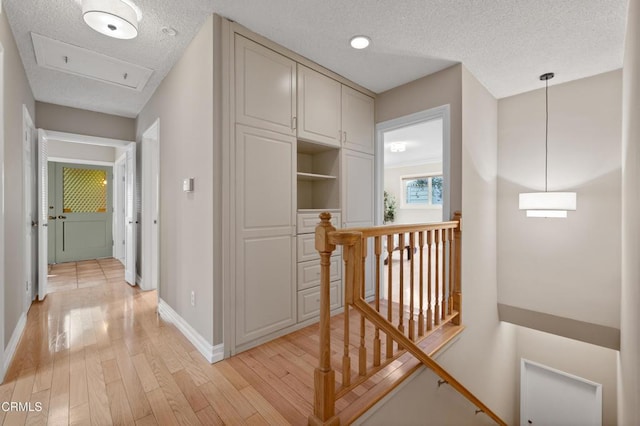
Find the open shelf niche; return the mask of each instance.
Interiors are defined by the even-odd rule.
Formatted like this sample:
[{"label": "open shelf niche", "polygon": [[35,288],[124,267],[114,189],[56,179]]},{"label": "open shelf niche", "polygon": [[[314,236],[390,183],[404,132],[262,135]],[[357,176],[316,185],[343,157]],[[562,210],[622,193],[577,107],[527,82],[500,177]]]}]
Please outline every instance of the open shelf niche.
[{"label": "open shelf niche", "polygon": [[325,145],[298,140],[297,147],[297,206],[299,210],[316,209],[339,209],[339,170],[340,152],[339,148]]}]

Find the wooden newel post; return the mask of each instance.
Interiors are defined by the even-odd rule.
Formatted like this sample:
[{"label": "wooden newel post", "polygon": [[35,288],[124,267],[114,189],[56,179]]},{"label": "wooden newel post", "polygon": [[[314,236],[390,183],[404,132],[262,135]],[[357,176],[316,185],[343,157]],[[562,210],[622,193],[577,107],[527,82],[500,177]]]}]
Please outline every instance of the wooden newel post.
[{"label": "wooden newel post", "polygon": [[462,325],[462,302],[461,279],[461,260],[462,216],[461,212],[458,211],[454,213],[453,221],[458,221],[458,226],[454,231],[454,254],[455,258],[454,269],[454,278],[453,285],[454,283],[453,298],[453,309],[457,311],[459,315],[451,321],[456,325]]},{"label": "wooden newel post", "polygon": [[335,416],[335,372],[331,366],[330,323],[330,258],[336,246],[329,242],[329,233],[334,232],[335,228],[331,224],[331,213],[324,212],[319,215],[321,221],[317,226],[315,232],[315,247],[320,255],[321,274],[320,297],[320,339],[319,364],[314,373],[314,411],[308,420],[308,425],[339,425],[339,418]]}]

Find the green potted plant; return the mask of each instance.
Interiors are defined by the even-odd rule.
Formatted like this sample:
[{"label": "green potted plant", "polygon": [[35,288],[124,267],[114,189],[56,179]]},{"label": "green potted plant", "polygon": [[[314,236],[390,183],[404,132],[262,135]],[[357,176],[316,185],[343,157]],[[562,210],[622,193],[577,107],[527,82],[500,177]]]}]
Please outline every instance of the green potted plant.
[{"label": "green potted plant", "polygon": [[393,222],[395,220],[396,210],[396,201],[394,196],[385,190],[384,193],[384,216],[383,223],[385,224]]}]

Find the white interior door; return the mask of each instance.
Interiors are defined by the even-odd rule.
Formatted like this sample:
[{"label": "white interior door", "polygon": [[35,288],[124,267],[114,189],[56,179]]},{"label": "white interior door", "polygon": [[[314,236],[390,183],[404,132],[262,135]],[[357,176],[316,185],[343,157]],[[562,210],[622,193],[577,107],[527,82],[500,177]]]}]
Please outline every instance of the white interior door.
[{"label": "white interior door", "polygon": [[126,155],[115,162],[114,169],[114,209],[113,224],[114,246],[114,257],[120,261],[124,266],[125,262],[125,220],[126,214],[125,210],[126,206]]},{"label": "white interior door", "polygon": [[152,290],[158,288],[159,278],[159,165],[159,121],[157,120],[144,132],[142,140],[142,224],[141,228],[142,234],[142,262],[141,266],[142,278],[141,286],[143,290]]},{"label": "white interior door", "polygon": [[48,193],[48,146],[45,134],[42,129],[38,129],[38,156],[37,160],[38,168],[38,192],[39,196],[38,209],[38,292],[38,296],[39,300],[43,300],[47,293],[48,261],[48,216],[49,212]]},{"label": "white interior door", "polygon": [[38,215],[35,208],[34,197],[34,193],[37,193],[34,176],[34,150],[35,130],[33,122],[26,107],[23,106],[23,179],[24,203],[23,216],[24,238],[24,278],[25,286],[24,309],[27,311],[33,298],[33,286],[36,281],[37,273],[35,266],[37,262],[37,252],[34,251],[37,246],[37,242],[36,237],[37,233],[36,229],[38,221]]},{"label": "white interior door", "polygon": [[602,422],[602,385],[594,382],[523,359],[521,359],[521,425],[553,425],[600,426]]},{"label": "white interior door", "polygon": [[126,159],[126,204],[125,209],[126,213],[125,250],[125,280],[133,287],[136,283],[136,230],[137,226],[136,191],[136,144],[132,143],[127,146]]}]

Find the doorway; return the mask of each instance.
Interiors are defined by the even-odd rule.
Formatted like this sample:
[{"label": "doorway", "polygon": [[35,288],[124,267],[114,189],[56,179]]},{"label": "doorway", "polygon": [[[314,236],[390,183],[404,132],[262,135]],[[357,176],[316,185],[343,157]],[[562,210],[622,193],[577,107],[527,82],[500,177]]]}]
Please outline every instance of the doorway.
[{"label": "doorway", "polygon": [[[449,184],[450,180],[449,163],[450,154],[449,139],[449,104],[377,124],[376,129],[376,225],[390,225],[441,222],[450,218],[450,209]],[[386,255],[380,266],[381,282],[387,282],[389,272],[394,278],[392,283],[399,283],[398,275],[410,276],[409,262],[400,262],[401,257],[408,260],[414,255],[409,245],[409,237],[406,233],[402,239],[400,235],[393,236],[391,255]],[[393,302],[399,302],[400,288],[395,286],[392,291],[393,295]],[[383,239],[383,253],[388,253],[386,239]],[[409,290],[405,287],[403,297],[409,298]],[[413,274],[419,274],[417,268]],[[442,250],[434,247],[433,250]]]},{"label": "doorway", "polygon": [[377,224],[401,224],[439,222],[450,219],[448,186],[449,178],[449,105],[432,109],[377,124],[377,191],[379,201],[377,207]]},{"label": "doorway", "polygon": [[[135,189],[136,163],[135,159],[136,143],[132,141],[124,141],[38,129],[38,216],[39,220],[38,233],[38,271],[40,279],[38,285],[38,296],[41,301],[46,297],[49,255],[49,225],[59,227],[58,220],[69,223],[69,215],[64,210],[64,195],[58,194],[61,188],[56,189],[56,198],[61,201],[62,214],[53,215],[49,198],[49,181],[48,164],[49,160],[62,160],[58,158],[49,158],[49,143],[62,142],[75,145],[71,152],[76,153],[88,145],[94,145],[100,147],[108,147],[113,151],[111,161],[107,164],[106,176],[102,181],[108,191],[113,185],[109,185],[114,157],[118,155],[124,155],[126,172],[125,181],[126,194],[125,199],[125,280],[132,286],[136,284],[135,264],[137,223],[136,218],[136,196]],[[111,219],[104,225],[104,232],[100,233],[87,224],[90,220],[82,216],[89,212],[78,212],[77,222],[68,226],[76,229],[75,235],[69,235],[70,241],[59,241],[62,235],[63,239],[68,236],[64,233],[58,233],[55,243],[56,247],[69,243],[72,249],[90,234],[102,236],[103,247],[110,258],[112,252],[113,240],[104,236],[112,231]],[[100,167],[83,166],[79,167],[71,167],[67,165],[69,170],[85,170],[85,175],[90,170],[96,170]],[[105,166],[99,161],[88,161],[83,160],[82,164],[90,162],[95,166]],[[106,202],[104,207],[97,207],[105,212],[111,208]],[[100,253],[92,253],[90,258],[102,257]],[[113,199],[109,191],[108,195],[107,199]],[[76,158],[73,163],[79,163]],[[64,175],[64,168],[60,173]]]}]

